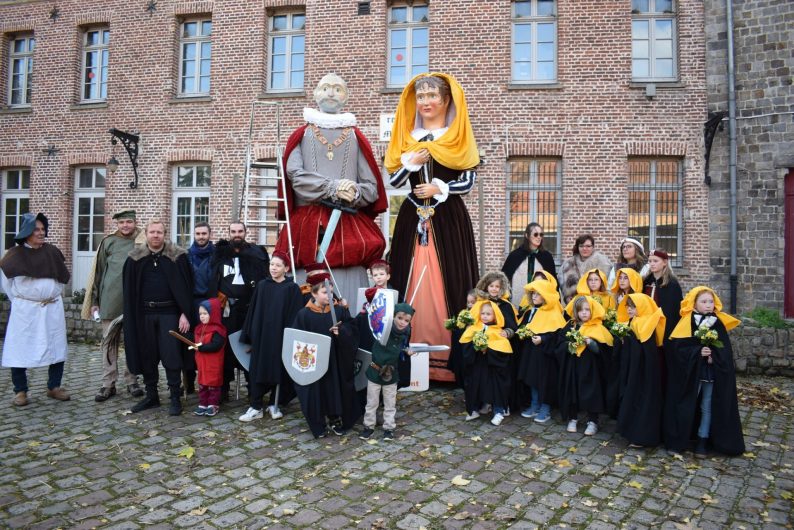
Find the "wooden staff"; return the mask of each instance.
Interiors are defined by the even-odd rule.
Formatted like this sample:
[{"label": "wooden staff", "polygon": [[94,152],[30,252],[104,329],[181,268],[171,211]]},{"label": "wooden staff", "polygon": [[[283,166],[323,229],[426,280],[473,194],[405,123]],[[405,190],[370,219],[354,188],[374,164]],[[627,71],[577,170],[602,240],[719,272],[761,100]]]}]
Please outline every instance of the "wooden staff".
[{"label": "wooden staff", "polygon": [[195,343],[191,341],[182,335],[178,332],[174,330],[169,330],[169,334],[178,340],[191,347],[197,350],[201,343]]}]

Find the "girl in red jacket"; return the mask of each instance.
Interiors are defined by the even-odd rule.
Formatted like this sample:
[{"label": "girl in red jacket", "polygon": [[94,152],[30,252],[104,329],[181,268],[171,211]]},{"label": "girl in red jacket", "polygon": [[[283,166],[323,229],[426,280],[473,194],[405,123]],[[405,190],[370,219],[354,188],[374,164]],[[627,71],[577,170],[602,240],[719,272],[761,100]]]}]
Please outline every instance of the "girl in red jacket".
[{"label": "girl in red jacket", "polygon": [[227,331],[221,322],[221,315],[220,302],[216,297],[200,302],[198,311],[200,323],[196,326],[193,335],[193,340],[197,345],[195,357],[198,370],[199,396],[199,405],[194,411],[195,415],[215,416],[219,410],[221,390],[223,383],[224,349],[227,335]]}]

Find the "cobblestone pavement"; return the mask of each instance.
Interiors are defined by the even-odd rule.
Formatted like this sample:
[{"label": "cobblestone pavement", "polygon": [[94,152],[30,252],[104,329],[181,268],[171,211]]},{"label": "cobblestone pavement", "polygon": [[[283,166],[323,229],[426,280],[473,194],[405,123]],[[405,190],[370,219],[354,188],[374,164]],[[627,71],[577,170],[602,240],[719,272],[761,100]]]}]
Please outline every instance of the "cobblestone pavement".
[{"label": "cobblestone pavement", "polygon": [[[181,418],[168,417],[165,384],[161,383],[162,408],[136,415],[123,413],[134,401],[124,392],[101,405],[93,400],[100,378],[101,362],[96,347],[72,344],[64,384],[72,394],[71,402],[57,402],[45,397],[46,369],[30,370],[32,404],[13,408],[9,369],[0,371],[0,394],[4,406],[0,426],[0,526],[14,528],[354,528],[532,528],[536,527],[639,528],[791,528],[794,487],[792,412],[769,412],[743,405],[741,409],[748,453],[738,458],[672,458],[663,449],[635,450],[614,433],[614,422],[607,422],[595,437],[567,433],[559,420],[541,426],[514,414],[496,428],[485,419],[464,423],[461,392],[447,388],[399,396],[397,440],[363,442],[354,434],[314,441],[295,403],[289,406],[282,420],[263,419],[245,425],[236,419],[247,408],[244,399],[225,405],[215,418],[192,416],[197,397],[191,395]],[[792,394],[794,380],[763,380]]]}]

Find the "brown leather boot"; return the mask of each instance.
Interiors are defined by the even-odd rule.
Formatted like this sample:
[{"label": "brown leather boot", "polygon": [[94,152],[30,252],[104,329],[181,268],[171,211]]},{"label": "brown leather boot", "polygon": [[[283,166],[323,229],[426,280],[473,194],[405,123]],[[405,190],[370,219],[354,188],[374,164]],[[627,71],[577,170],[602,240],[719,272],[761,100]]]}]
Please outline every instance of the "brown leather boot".
[{"label": "brown leather boot", "polygon": [[57,388],[47,390],[47,396],[54,399],[61,401],[67,401],[71,399],[67,391],[61,387],[55,387]]},{"label": "brown leather boot", "polygon": [[24,406],[29,404],[26,391],[22,391],[16,393],[15,397],[12,402],[16,406]]}]

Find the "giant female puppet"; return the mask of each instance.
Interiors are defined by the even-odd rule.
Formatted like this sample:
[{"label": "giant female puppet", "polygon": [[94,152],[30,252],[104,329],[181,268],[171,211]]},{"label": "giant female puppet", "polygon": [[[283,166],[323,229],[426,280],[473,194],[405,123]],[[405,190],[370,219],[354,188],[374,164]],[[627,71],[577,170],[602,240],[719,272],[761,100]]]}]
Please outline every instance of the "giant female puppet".
[{"label": "giant female puppet", "polygon": [[[416,309],[417,317],[413,326],[412,341],[450,345],[450,332],[444,329],[442,321],[466,307],[466,294],[477,283],[478,273],[475,242],[470,218],[462,198],[474,185],[479,158],[476,143],[469,119],[463,89],[452,76],[438,73],[417,75],[403,90],[397,110],[385,162],[393,187],[402,187],[408,180],[411,190],[401,207],[395,225],[390,254],[393,284]],[[446,354],[431,353],[431,379],[453,381],[454,375],[446,369]]]},{"label": "giant female puppet", "polygon": [[[322,78],[314,92],[314,96],[320,110],[304,108],[304,118],[307,123],[294,131],[288,139],[284,156],[285,171],[287,178],[287,205],[289,209],[295,262],[292,269],[297,271],[310,264],[327,259],[343,296],[348,300],[355,300],[358,287],[368,285],[365,267],[374,260],[382,257],[385,247],[385,239],[373,219],[386,209],[387,201],[379,166],[374,157],[369,143],[357,127],[354,114],[340,112],[348,98],[347,85],[338,75],[328,74]],[[282,230],[275,248],[289,255],[287,234]]]}]

